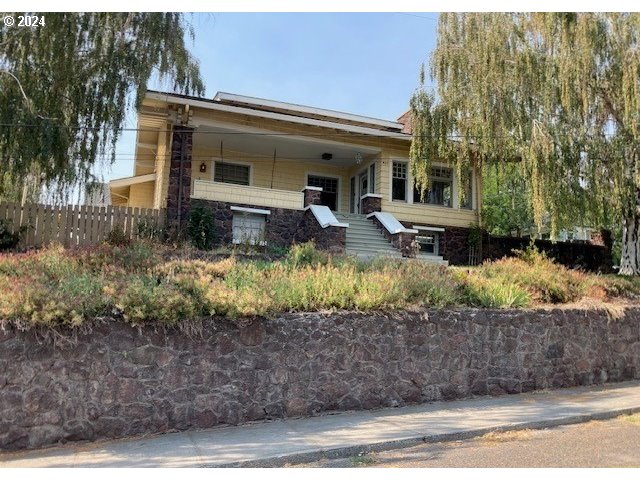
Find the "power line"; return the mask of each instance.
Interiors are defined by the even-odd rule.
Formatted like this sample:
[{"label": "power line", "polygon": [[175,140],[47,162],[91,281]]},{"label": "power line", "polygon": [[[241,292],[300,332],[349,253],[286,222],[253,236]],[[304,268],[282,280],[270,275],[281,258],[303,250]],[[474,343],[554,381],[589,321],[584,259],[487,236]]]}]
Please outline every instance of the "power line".
[{"label": "power line", "polygon": [[[202,130],[193,130],[193,135],[217,135],[226,136],[233,135],[242,136],[275,137],[316,137],[320,138],[343,137],[376,137],[376,133],[369,133],[347,132],[341,133],[337,132],[317,133],[295,133],[273,132],[222,132]],[[486,136],[478,135],[468,135],[452,134],[447,137],[453,139],[466,139],[475,140],[509,138],[513,138],[513,135],[490,135]],[[158,129],[136,128],[123,128],[118,132],[165,133],[180,132],[179,127],[176,129]],[[17,128],[41,128],[45,125],[29,124],[0,124],[0,128],[4,127]],[[387,130],[380,130],[381,133],[394,133],[403,137],[386,137],[390,139],[408,139],[415,138],[410,134],[404,134]],[[99,128],[77,127],[63,127],[78,130],[86,129],[89,130],[96,130]],[[602,136],[609,137],[617,135],[613,132],[611,133],[604,133]],[[573,137],[570,135],[557,135],[555,136],[566,138]],[[421,138],[427,138],[431,135],[425,135]]]},{"label": "power line", "polygon": [[401,12],[396,12],[397,14],[402,15],[425,19],[438,23],[439,20],[437,18],[431,17],[424,15],[420,15],[411,13]]}]

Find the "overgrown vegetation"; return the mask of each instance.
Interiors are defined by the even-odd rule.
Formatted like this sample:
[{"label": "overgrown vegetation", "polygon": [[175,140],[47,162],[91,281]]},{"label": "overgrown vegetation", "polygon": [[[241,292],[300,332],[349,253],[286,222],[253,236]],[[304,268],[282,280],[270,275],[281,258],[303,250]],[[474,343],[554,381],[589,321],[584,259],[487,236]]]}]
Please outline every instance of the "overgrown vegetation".
[{"label": "overgrown vegetation", "polygon": [[333,257],[316,249],[311,243],[293,246],[280,261],[244,260],[234,256],[218,259],[202,259],[203,252],[186,248],[177,250],[157,243],[135,241],[124,245],[106,243],[92,248],[66,250],[59,245],[27,253],[0,255],[0,322],[27,329],[35,326],[56,327],[73,327],[98,317],[115,317],[134,325],[148,324],[177,325],[210,315],[232,318],[276,315],[283,312],[319,311],[335,309],[366,310],[406,308],[421,306],[436,308],[472,306],[498,308],[521,307],[572,302],[585,298],[633,297],[640,294],[640,280],[631,277],[597,276],[570,270],[556,264],[535,250],[523,251],[519,257],[490,262],[474,268],[441,267],[416,261],[380,258],[362,262],[350,257]]},{"label": "overgrown vegetation", "polygon": [[17,246],[25,229],[22,229],[16,232],[12,232],[9,224],[8,220],[0,220],[0,251],[5,251],[13,249]]},{"label": "overgrown vegetation", "polygon": [[191,209],[187,226],[187,234],[192,243],[195,247],[203,250],[207,250],[212,248],[216,240],[215,229],[214,215],[211,209],[205,208],[197,204]]}]

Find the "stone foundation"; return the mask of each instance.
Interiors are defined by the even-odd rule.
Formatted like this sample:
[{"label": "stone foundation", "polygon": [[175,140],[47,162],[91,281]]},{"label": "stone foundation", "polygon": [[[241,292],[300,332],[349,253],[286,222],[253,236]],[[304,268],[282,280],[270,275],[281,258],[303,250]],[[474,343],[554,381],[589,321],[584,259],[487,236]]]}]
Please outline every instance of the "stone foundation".
[{"label": "stone foundation", "polygon": [[329,226],[323,229],[310,211],[257,206],[253,205],[223,202],[198,199],[193,199],[190,204],[204,207],[213,211],[215,220],[215,228],[218,242],[225,245],[231,245],[233,240],[232,224],[234,211],[231,210],[231,206],[236,206],[269,210],[270,214],[266,215],[265,240],[268,247],[288,247],[295,243],[302,243],[313,240],[318,248],[335,253],[344,253],[346,242],[346,228]]},{"label": "stone foundation", "polygon": [[628,308],[620,318],[612,319],[602,310],[477,310],[371,313],[294,314],[237,325],[223,319],[205,320],[201,335],[190,336],[180,331],[149,327],[135,328],[115,320],[97,324],[76,336],[74,346],[46,343],[37,333],[11,330],[0,331],[0,449],[9,450],[40,447],[63,441],[103,439],[287,417],[315,415],[324,412],[380,408],[488,394],[495,395],[640,378],[640,307]]},{"label": "stone foundation", "polygon": [[[469,257],[469,249],[468,238],[470,229],[463,228],[428,224],[432,227],[444,228],[445,232],[439,232],[439,238],[438,253],[444,260],[448,260],[450,265],[468,265]],[[411,222],[401,221],[400,223],[406,228],[412,229],[415,222]]]},{"label": "stone foundation", "polygon": [[393,247],[400,251],[403,257],[411,258],[415,258],[418,248],[417,244],[414,242],[416,234],[403,232],[394,234],[391,234],[375,216],[372,216],[371,219],[387,240],[391,243]]},{"label": "stone foundation", "polygon": [[360,211],[362,214],[367,215],[374,212],[380,212],[381,210],[382,196],[373,194],[366,194],[361,198]]}]

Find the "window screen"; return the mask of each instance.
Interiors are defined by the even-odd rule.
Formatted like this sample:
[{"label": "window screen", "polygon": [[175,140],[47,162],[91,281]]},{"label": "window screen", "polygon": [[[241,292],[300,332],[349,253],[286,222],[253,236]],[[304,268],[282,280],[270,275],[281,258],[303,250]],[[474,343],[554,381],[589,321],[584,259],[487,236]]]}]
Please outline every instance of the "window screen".
[{"label": "window screen", "polygon": [[423,253],[433,255],[437,255],[438,251],[439,237],[437,233],[427,233],[416,236],[416,241],[420,248],[420,252]]},{"label": "window screen", "polygon": [[243,213],[234,213],[232,222],[233,244],[265,245],[265,224],[266,224],[264,215]]},{"label": "window screen", "polygon": [[219,182],[243,185],[249,185],[250,170],[250,166],[223,162],[215,162],[215,168],[214,181]]}]

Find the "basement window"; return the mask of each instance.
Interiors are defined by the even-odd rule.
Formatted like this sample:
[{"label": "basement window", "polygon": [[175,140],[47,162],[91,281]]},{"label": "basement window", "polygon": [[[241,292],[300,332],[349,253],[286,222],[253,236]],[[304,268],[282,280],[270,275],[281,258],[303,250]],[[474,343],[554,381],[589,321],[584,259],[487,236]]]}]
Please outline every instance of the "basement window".
[{"label": "basement window", "polygon": [[439,234],[437,233],[426,232],[422,234],[415,237],[416,241],[420,248],[420,252],[429,255],[438,255],[439,247]]},{"label": "basement window", "polygon": [[233,243],[244,245],[266,245],[265,237],[266,221],[265,215],[243,212],[234,212],[232,222]]}]

